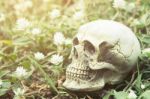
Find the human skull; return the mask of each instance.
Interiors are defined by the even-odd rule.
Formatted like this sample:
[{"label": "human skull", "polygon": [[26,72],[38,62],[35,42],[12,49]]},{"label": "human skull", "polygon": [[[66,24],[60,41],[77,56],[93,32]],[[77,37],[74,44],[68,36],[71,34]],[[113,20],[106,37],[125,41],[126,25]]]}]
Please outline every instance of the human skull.
[{"label": "human skull", "polygon": [[134,67],[136,64],[141,51],[139,42],[135,35],[129,28],[122,24],[121,23],[109,20],[98,20],[86,24],[80,27],[80,28],[76,36],[74,37],[72,50],[70,56],[72,60],[71,64],[67,67],[66,72],[66,79],[63,85],[66,89],[74,91],[94,91],[102,89],[106,83],[109,84],[115,84],[121,82]]}]

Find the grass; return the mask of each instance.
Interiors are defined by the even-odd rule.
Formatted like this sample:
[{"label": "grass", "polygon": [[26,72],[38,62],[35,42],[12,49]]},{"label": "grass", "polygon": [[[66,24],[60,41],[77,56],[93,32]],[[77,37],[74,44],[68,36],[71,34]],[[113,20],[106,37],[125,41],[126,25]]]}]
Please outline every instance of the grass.
[{"label": "grass", "polygon": [[[150,57],[149,53],[143,54],[139,57],[139,61],[137,67],[123,82],[118,85],[112,86],[108,85],[102,90],[98,92],[77,94],[70,92],[66,91],[62,86],[62,84],[65,79],[65,70],[70,61],[68,59],[71,49],[71,45],[70,41],[77,32],[78,28],[83,24],[94,20],[101,19],[108,19],[118,21],[130,27],[137,36],[141,42],[141,46],[142,50],[150,47],[150,0],[126,0],[128,6],[124,8],[113,8],[113,0],[84,0],[81,2],[78,0],[1,0],[0,3],[0,78],[2,82],[0,85],[0,99],[53,99],[80,99],[82,96],[82,99],[97,99],[101,98],[105,99],[109,99],[113,97],[116,99],[128,99],[127,97],[132,89],[133,90],[138,99],[149,99],[150,89]],[[65,40],[63,44],[55,44],[54,39],[55,33],[61,32],[64,36]],[[51,60],[53,55],[58,55],[63,56],[63,61],[60,60],[59,64],[54,64]],[[23,67],[24,70],[21,71],[21,79],[16,75],[18,66]],[[38,59],[35,55],[39,51],[44,57],[43,59],[41,55],[37,56],[42,59]],[[18,20],[23,18],[23,21],[19,22]],[[140,88],[142,84],[144,87]]]}]

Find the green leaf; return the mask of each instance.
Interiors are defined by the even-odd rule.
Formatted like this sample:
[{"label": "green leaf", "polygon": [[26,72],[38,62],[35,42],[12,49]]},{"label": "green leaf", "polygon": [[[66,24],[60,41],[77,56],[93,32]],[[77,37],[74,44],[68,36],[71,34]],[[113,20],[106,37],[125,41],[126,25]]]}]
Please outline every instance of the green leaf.
[{"label": "green leaf", "polygon": [[45,71],[43,70],[42,65],[41,65],[32,58],[30,57],[28,57],[32,64],[34,64],[40,71],[45,78],[45,79],[47,82],[51,87],[54,91],[58,93],[58,91],[56,87],[55,86],[54,81],[50,78],[49,77]]},{"label": "green leaf", "polygon": [[108,92],[102,99],[110,99],[110,96],[113,95],[112,91]]},{"label": "green leaf", "polygon": [[54,75],[57,76],[61,75],[63,72],[63,68],[60,66],[52,66],[52,68],[51,69]]},{"label": "green leaf", "polygon": [[11,83],[10,82],[6,82],[4,81],[2,85],[1,87],[0,85],[0,96],[4,95],[10,88],[11,87]]},{"label": "green leaf", "polygon": [[31,62],[28,60],[23,60],[21,63],[23,67],[28,68],[26,69],[30,69]]},{"label": "green leaf", "polygon": [[150,44],[150,36],[146,35],[145,35],[141,38],[140,38],[143,43]]},{"label": "green leaf", "polygon": [[126,92],[122,91],[118,92],[114,91],[114,95],[115,99],[127,99],[128,94]]},{"label": "green leaf", "polygon": [[16,53],[12,53],[8,56],[7,57],[13,61],[17,60],[17,54]]},{"label": "green leaf", "polygon": [[6,70],[4,71],[0,71],[0,78],[1,78],[10,72],[11,71]]},{"label": "green leaf", "polygon": [[141,82],[142,74],[139,74],[137,78],[136,77],[136,81],[135,85],[139,91],[141,88],[141,84],[142,80]]},{"label": "green leaf", "polygon": [[17,45],[21,46],[26,45],[30,43],[31,43],[31,41],[28,37],[24,36],[23,37],[17,38],[13,41],[14,46],[15,45]]},{"label": "green leaf", "polygon": [[12,41],[10,40],[1,40],[0,42],[1,42],[7,45],[12,45]]},{"label": "green leaf", "polygon": [[150,99],[150,90],[146,90],[145,92],[140,95],[138,99]]}]

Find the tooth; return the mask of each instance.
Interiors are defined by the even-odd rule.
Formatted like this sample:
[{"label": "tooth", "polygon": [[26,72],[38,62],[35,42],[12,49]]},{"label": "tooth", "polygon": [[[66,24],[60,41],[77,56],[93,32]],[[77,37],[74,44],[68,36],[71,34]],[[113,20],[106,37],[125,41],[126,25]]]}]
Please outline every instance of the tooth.
[{"label": "tooth", "polygon": [[68,68],[68,72],[72,71],[70,70],[72,69]]},{"label": "tooth", "polygon": [[84,71],[81,71],[82,76],[84,73]]},{"label": "tooth", "polygon": [[83,75],[86,75],[86,71],[85,72],[84,70]]},{"label": "tooth", "polygon": [[82,71],[82,76],[84,73],[84,71]]},{"label": "tooth", "polygon": [[72,78],[72,73],[70,71],[70,78]]},{"label": "tooth", "polygon": [[76,75],[79,77],[77,78],[82,78],[80,76],[82,75]]},{"label": "tooth", "polygon": [[85,79],[85,75],[82,75],[82,79]]},{"label": "tooth", "polygon": [[80,78],[83,79],[83,75],[80,75]]},{"label": "tooth", "polygon": [[82,66],[81,70],[84,70],[85,66]]},{"label": "tooth", "polygon": [[80,75],[80,78],[83,79],[83,75]]},{"label": "tooth", "polygon": [[84,67],[84,66],[82,66],[81,68],[83,71]]},{"label": "tooth", "polygon": [[86,78],[86,76],[84,74],[83,77],[84,81]]},{"label": "tooth", "polygon": [[74,78],[76,74],[74,72],[73,76]]},{"label": "tooth", "polygon": [[74,72],[77,73],[77,69],[76,68]]},{"label": "tooth", "polygon": [[82,67],[82,66],[80,66],[79,68],[81,71]]},{"label": "tooth", "polygon": [[79,74],[80,72],[80,70],[78,68],[76,73]]},{"label": "tooth", "polygon": [[75,74],[77,71],[77,69],[75,67],[73,71]]},{"label": "tooth", "polygon": [[66,71],[67,73],[69,70],[69,68],[67,68]]},{"label": "tooth", "polygon": [[70,79],[70,72],[68,72],[68,76]]},{"label": "tooth", "polygon": [[74,68],[72,68],[72,73],[74,73]]},{"label": "tooth", "polygon": [[73,70],[71,67],[70,71],[72,74],[72,70]]},{"label": "tooth", "polygon": [[74,68],[72,70],[74,73],[76,69]]},{"label": "tooth", "polygon": [[72,68],[70,68],[69,71],[72,71]]},{"label": "tooth", "polygon": [[78,79],[80,76],[78,73],[77,75]]},{"label": "tooth", "polygon": [[77,77],[77,74],[75,72],[75,77]]},{"label": "tooth", "polygon": [[77,74],[80,74],[80,70],[77,70]]}]

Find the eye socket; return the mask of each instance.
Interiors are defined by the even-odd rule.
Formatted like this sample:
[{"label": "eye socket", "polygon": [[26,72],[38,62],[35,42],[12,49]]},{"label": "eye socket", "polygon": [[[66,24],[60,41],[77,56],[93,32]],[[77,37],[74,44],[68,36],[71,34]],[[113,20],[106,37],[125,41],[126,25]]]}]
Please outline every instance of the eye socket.
[{"label": "eye socket", "polygon": [[101,49],[105,50],[109,49],[113,47],[113,45],[106,41],[103,41],[99,46],[100,51]]},{"label": "eye socket", "polygon": [[73,45],[78,45],[79,43],[79,41],[77,37],[76,36],[73,40]]},{"label": "eye socket", "polygon": [[95,48],[92,43],[91,43],[88,41],[84,41],[84,51],[86,51],[90,53],[91,54],[95,53]]}]

